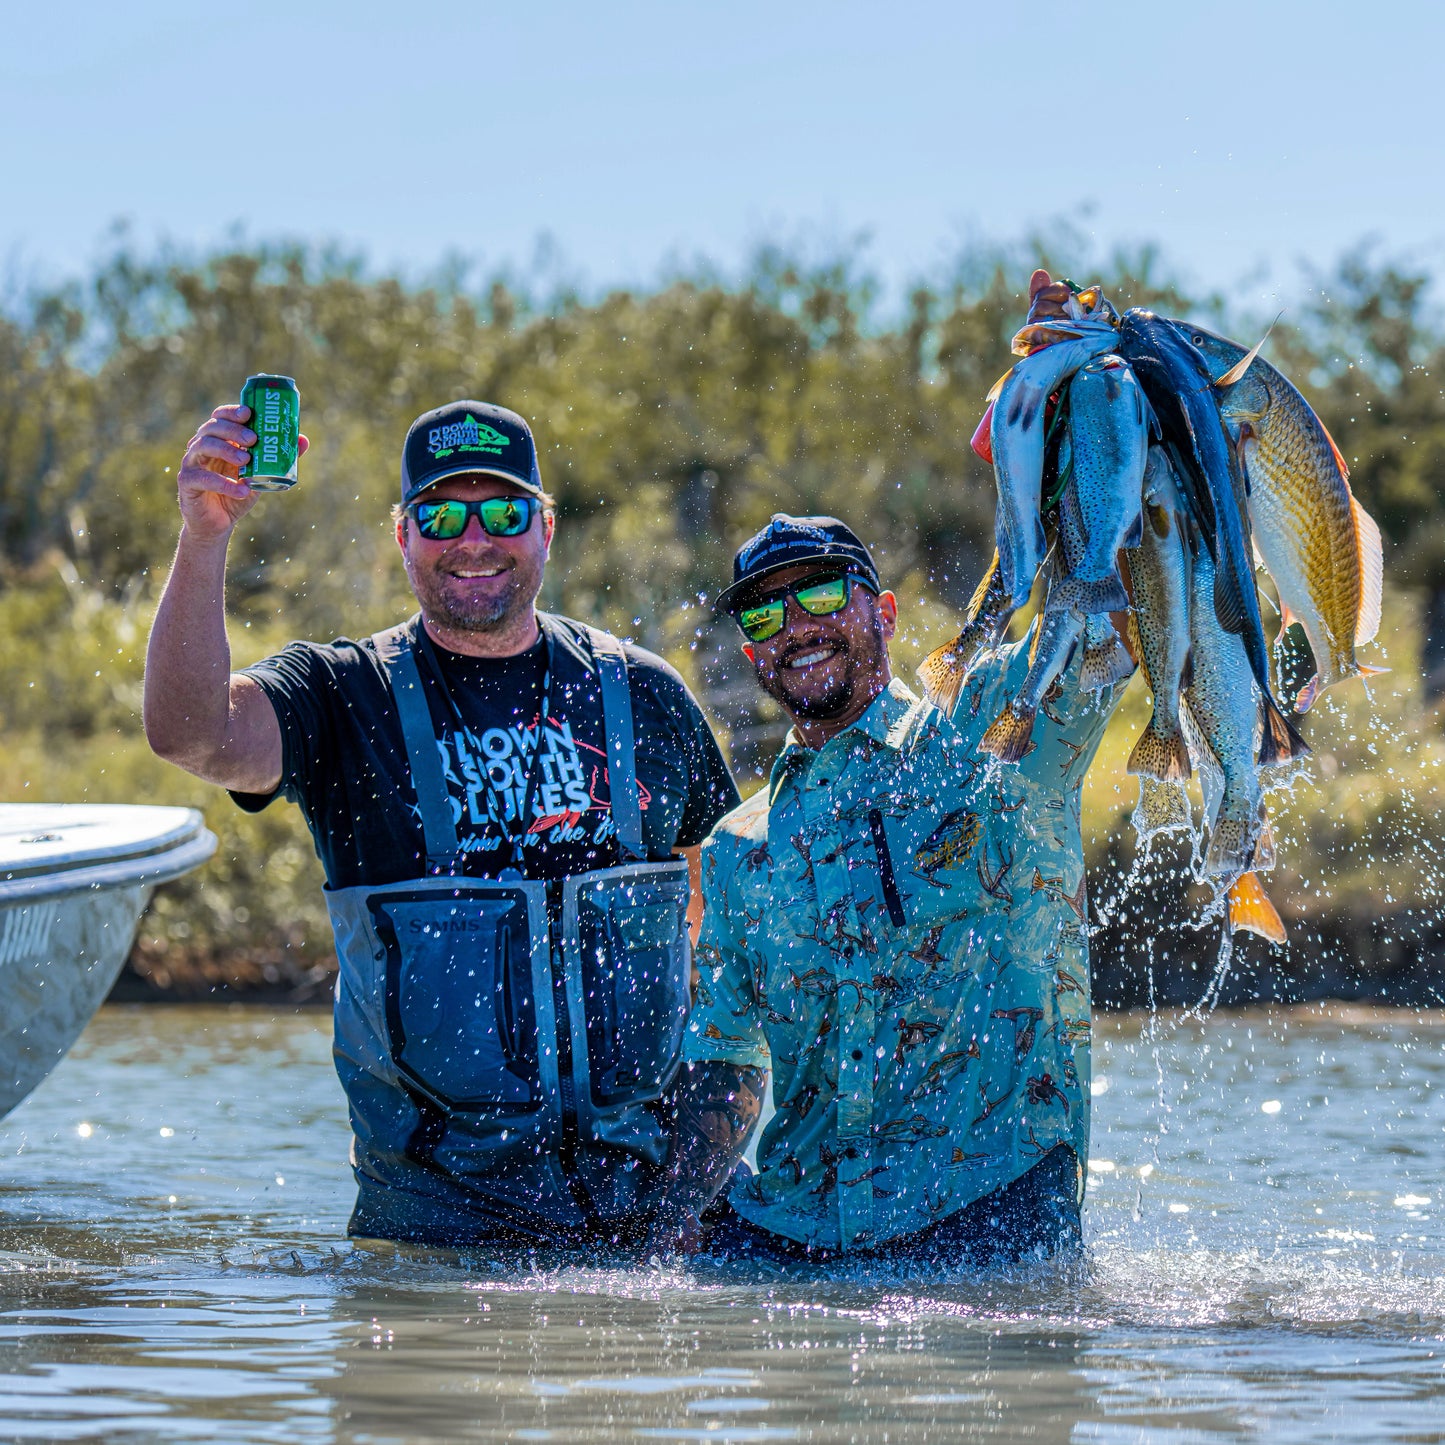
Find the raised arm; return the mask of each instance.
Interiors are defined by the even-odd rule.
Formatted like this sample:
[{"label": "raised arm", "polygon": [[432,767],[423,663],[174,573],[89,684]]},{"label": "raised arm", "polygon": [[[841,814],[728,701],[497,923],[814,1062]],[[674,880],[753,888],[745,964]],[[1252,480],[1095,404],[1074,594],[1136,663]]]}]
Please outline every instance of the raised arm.
[{"label": "raised arm", "polygon": [[281,778],[282,744],[276,713],[261,688],[246,678],[232,675],[224,606],[225,557],[235,524],[253,507],[257,495],[238,475],[256,435],[244,424],[251,414],[244,406],[219,406],[190,440],[177,480],[182,527],[175,560],[150,635],[145,675],[144,720],[148,742],[159,756],[210,782],[241,791],[264,793],[275,789]]}]

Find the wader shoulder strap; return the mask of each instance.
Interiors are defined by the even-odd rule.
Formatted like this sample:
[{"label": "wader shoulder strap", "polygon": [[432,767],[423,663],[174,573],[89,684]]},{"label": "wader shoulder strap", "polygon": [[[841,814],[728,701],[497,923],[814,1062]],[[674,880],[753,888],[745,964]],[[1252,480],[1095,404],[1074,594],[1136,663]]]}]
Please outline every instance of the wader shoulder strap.
[{"label": "wader shoulder strap", "polygon": [[397,705],[422,822],[428,871],[450,872],[460,848],[438,752],[435,729],[409,633],[409,623],[373,635],[372,640],[384,668]]},{"label": "wader shoulder strap", "polygon": [[624,652],[618,638],[597,629],[587,628],[597,666],[602,697],[612,815],[624,862],[644,861],[646,856],[643,837],[636,765],[633,714]]}]

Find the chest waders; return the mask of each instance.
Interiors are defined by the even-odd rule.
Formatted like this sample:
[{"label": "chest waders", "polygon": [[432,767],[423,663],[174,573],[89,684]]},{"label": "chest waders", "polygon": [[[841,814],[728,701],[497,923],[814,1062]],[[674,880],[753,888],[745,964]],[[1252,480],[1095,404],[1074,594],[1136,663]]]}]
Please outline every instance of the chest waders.
[{"label": "chest waders", "polygon": [[[587,629],[602,702],[612,814],[623,862],[563,879],[549,910],[547,881],[466,878],[435,729],[407,627],[374,637],[398,707],[425,840],[426,876],[387,885],[326,892],[341,967],[335,1006],[335,1061],[350,1103],[354,1164],[361,1191],[352,1233],[460,1244],[501,1224],[534,1236],[556,1238],[558,1230],[613,1232],[646,1213],[670,1144],[664,1099],[675,1079],[689,1001],[691,952],[686,920],[689,886],[686,861],[646,862],[625,658],[615,637]],[[571,694],[593,681],[581,661]],[[564,649],[549,631],[548,646],[560,665]]]}]

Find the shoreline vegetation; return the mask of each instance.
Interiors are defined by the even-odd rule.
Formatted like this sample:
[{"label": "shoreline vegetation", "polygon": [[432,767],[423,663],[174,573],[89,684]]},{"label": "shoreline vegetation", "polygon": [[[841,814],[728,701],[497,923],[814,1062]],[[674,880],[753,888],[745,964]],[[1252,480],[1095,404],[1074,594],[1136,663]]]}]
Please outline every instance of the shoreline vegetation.
[{"label": "shoreline vegetation", "polygon": [[[559,537],[542,602],[634,638],[679,666],[716,724],[745,793],[759,784],[784,728],[745,672],[731,628],[715,624],[707,607],[738,543],[775,510],[838,513],[866,537],[900,600],[899,676],[954,633],[991,546],[993,482],[967,446],[989,387],[1005,368],[1034,264],[1103,284],[1116,301],[1194,317],[1251,343],[1269,321],[1232,297],[1184,294],[1148,249],[1087,264],[1036,242],[966,254],[942,280],[916,286],[896,315],[882,315],[875,283],[849,255],[815,266],[766,250],[741,280],[697,274],[638,290],[538,300],[507,280],[406,282],[317,249],[266,247],[189,259],[118,252],[81,283],[0,300],[0,799],[172,803],[201,808],[221,847],[198,873],[160,891],[145,917],[115,998],[326,1000],[335,968],[318,869],[300,814],[282,802],[257,817],[149,754],[139,723],[144,643],[176,539],[174,468],[194,427],[252,371],[294,374],[312,447],[294,493],[262,499],[232,544],[228,604],[237,667],[300,637],[362,636],[413,611],[387,522],[404,428],[417,413],[455,395],[499,400],[531,419],[546,484],[560,498]],[[1197,925],[1208,896],[1177,871],[1188,855],[1165,841],[1142,867],[1128,820],[1137,790],[1123,763],[1149,709],[1143,680],[1135,680],[1085,785],[1096,1000],[1109,1006],[1163,1003],[1294,1001],[1331,997],[1427,1006],[1445,1002],[1440,694],[1445,685],[1445,325],[1430,303],[1430,277],[1362,249],[1312,284],[1271,335],[1266,353],[1307,392],[1352,468],[1352,486],[1384,532],[1386,611],[1379,642],[1365,656],[1391,673],[1331,691],[1301,720],[1314,759],[1271,798],[1281,861],[1264,881],[1291,932],[1285,951],[1242,937],[1219,987],[1220,924]],[[1295,629],[1281,653],[1287,694],[1310,673],[1308,648]]]}]

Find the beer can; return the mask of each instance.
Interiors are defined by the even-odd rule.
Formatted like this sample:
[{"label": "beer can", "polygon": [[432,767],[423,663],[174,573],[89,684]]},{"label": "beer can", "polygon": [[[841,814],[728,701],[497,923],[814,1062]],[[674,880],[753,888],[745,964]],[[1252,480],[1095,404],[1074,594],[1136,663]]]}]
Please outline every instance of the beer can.
[{"label": "beer can", "polygon": [[241,392],[241,404],[251,409],[250,427],[258,436],[250,459],[239,476],[257,490],[285,490],[296,484],[299,450],[299,391],[293,377],[258,373],[247,378]]}]

